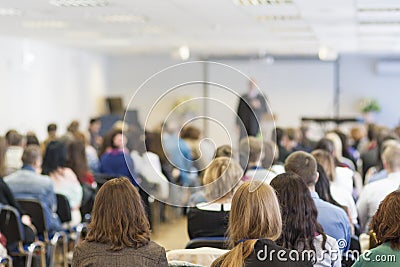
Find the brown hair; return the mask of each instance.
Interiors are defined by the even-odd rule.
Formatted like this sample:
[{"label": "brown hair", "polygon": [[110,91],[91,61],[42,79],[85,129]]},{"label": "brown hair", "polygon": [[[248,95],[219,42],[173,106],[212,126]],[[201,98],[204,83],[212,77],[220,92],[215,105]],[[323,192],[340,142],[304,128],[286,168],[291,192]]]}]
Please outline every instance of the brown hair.
[{"label": "brown hair", "polygon": [[30,145],[25,148],[25,149],[22,156],[22,161],[24,165],[33,165],[40,157],[41,159],[41,154],[40,147],[36,145]]},{"label": "brown hair", "polygon": [[400,223],[399,225],[400,217],[400,213],[398,212],[400,209],[400,190],[396,190],[385,197],[385,198],[381,203],[377,211],[373,217],[371,222],[370,227],[376,235],[377,240],[380,244],[382,243],[389,242],[392,249],[400,250]]},{"label": "brown hair", "polygon": [[300,176],[307,185],[308,186],[315,185],[316,181],[317,169],[317,163],[314,157],[310,154],[302,151],[298,151],[293,153],[286,159],[285,164],[285,170],[288,172],[292,172]]},{"label": "brown hair", "polygon": [[262,156],[262,153],[263,145],[262,141],[252,136],[250,136],[245,138],[241,139],[239,146],[240,153],[241,155],[246,157],[247,163],[250,162],[256,162],[260,160]]},{"label": "brown hair", "polygon": [[81,183],[84,181],[89,169],[86,155],[85,144],[82,140],[77,139],[72,141],[68,144],[67,153],[67,161],[66,163],[67,167],[71,168],[78,178]]},{"label": "brown hair", "polygon": [[111,245],[109,250],[116,251],[128,247],[138,248],[147,245],[150,239],[150,226],[140,196],[138,192],[127,178],[122,178],[115,178],[105,183],[100,189],[96,197],[92,213],[92,220],[89,226],[89,231],[87,235],[86,240],[90,242],[97,242]]},{"label": "brown hair", "polygon": [[216,150],[214,158],[223,157],[230,157],[230,159],[233,155],[232,147],[229,145],[220,145]]},{"label": "brown hair", "polygon": [[[270,185],[260,182],[246,182],[240,186],[234,195],[231,208],[229,222],[229,229],[230,243],[232,250],[220,257],[213,262],[212,266],[229,267],[242,267],[246,258],[254,251],[254,246],[258,238],[267,238],[274,241],[278,239],[281,234],[282,228],[282,220],[278,200],[274,190]],[[250,192],[250,187],[258,189]],[[257,186],[252,185],[252,183],[257,183]]]},{"label": "brown hair", "polygon": [[197,140],[200,138],[201,132],[197,127],[191,126],[187,126],[183,127],[180,133],[180,136],[182,139]]},{"label": "brown hair", "polygon": [[4,137],[0,137],[0,178],[6,175],[5,157],[6,152],[7,148],[7,143],[5,138]]},{"label": "brown hair", "polygon": [[203,184],[207,185],[212,183],[212,185],[206,187],[205,194],[207,200],[210,201],[216,200],[228,195],[232,196],[241,179],[243,176],[243,170],[238,163],[234,160],[230,158],[226,157],[220,157],[213,160],[205,171],[203,178]]},{"label": "brown hair", "polygon": [[317,149],[317,150],[312,151],[312,154],[316,160],[322,167],[326,173],[329,178],[329,179],[332,183],[335,179],[335,164],[333,155],[327,151],[321,149]]}]

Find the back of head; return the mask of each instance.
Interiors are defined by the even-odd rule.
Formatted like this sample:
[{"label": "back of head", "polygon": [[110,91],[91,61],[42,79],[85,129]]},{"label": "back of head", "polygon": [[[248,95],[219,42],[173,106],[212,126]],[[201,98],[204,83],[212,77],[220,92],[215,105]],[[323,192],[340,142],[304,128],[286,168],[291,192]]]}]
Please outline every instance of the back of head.
[{"label": "back of head", "polygon": [[317,219],[318,212],[309,190],[307,186],[299,176],[293,173],[284,173],[279,175],[272,180],[271,185],[276,191],[280,205],[282,214],[283,232],[277,243],[288,249],[302,250],[315,249],[313,242],[315,233],[323,234],[322,227],[318,224]]},{"label": "back of head", "polygon": [[51,141],[47,146],[43,160],[42,170],[43,174],[49,175],[52,172],[58,169],[58,168],[62,168],[66,166],[67,158],[67,151],[65,143],[60,141]]},{"label": "back of head", "polygon": [[326,138],[323,138],[319,140],[315,148],[315,149],[319,149],[324,150],[328,152],[333,155],[334,151],[334,145],[332,141]]},{"label": "back of head", "polygon": [[400,171],[400,146],[399,144],[395,144],[395,145],[388,146],[385,150],[382,155],[382,159],[385,167],[388,171],[392,172],[396,172]]},{"label": "back of head", "polygon": [[237,162],[231,158],[225,157],[220,157],[214,159],[210,164],[205,171],[203,178],[203,182],[206,187],[205,194],[207,201],[213,201],[221,198],[225,196],[232,196],[233,192],[243,176],[243,170]]},{"label": "back of head", "polygon": [[22,161],[24,165],[28,165],[31,166],[35,164],[41,157],[41,153],[40,148],[38,145],[30,145],[25,148],[25,149],[22,156]]},{"label": "back of head", "polygon": [[233,153],[232,148],[230,145],[221,145],[223,146],[219,146],[216,150],[214,158],[223,157],[227,157],[231,158],[233,157]]},{"label": "back of head", "polygon": [[335,132],[331,132],[326,134],[326,138],[332,141],[334,146],[334,153],[333,153],[337,158],[341,158],[342,156],[342,146],[343,148],[342,142],[339,136]]},{"label": "back of head", "polygon": [[266,238],[274,241],[278,239],[282,231],[282,222],[278,200],[272,187],[267,184],[260,182],[252,182],[257,184],[257,190],[250,190],[253,186],[249,181],[240,186],[233,197],[229,221],[229,236],[232,249],[214,262],[212,266],[229,267],[242,267],[246,258],[254,251],[254,245],[259,238]]},{"label": "back of head", "polygon": [[23,136],[17,132],[15,131],[11,131],[13,132],[10,132],[6,138],[7,138],[7,142],[9,146],[22,146],[23,138]]},{"label": "back of head", "polygon": [[293,153],[286,159],[285,164],[285,168],[286,172],[292,172],[298,175],[305,182],[307,186],[311,186],[315,185],[317,176],[317,164],[315,159],[311,154],[302,151],[298,151]]},{"label": "back of head", "polygon": [[261,160],[262,154],[263,145],[262,141],[252,136],[248,136],[250,137],[243,138],[240,142],[239,147],[239,151],[241,159],[245,159],[247,161],[246,164],[250,162],[255,163]]},{"label": "back of head", "polygon": [[47,132],[50,134],[55,134],[55,133],[57,130],[57,125],[53,123],[49,124],[47,128]]},{"label": "back of head", "polygon": [[312,154],[316,160],[318,164],[320,164],[321,165],[328,176],[330,181],[334,181],[335,175],[335,164],[333,156],[327,151],[321,149],[317,149],[312,152]]},{"label": "back of head", "polygon": [[114,178],[103,185],[97,193],[92,213],[92,220],[89,226],[89,231],[87,235],[86,240],[90,242],[96,242],[110,245],[110,251],[117,251],[129,247],[138,248],[148,244],[150,237],[150,226],[139,194],[137,190],[127,178]]},{"label": "back of head", "polygon": [[400,223],[399,225],[400,217],[400,213],[398,212],[400,209],[400,190],[396,190],[385,197],[385,199],[381,202],[377,211],[373,217],[370,226],[374,233],[375,233],[379,243],[389,242],[392,249],[400,250]]},{"label": "back of head", "polygon": [[201,132],[197,127],[189,125],[188,125],[184,127],[183,127],[180,133],[180,137],[184,139],[194,140],[198,140],[200,138]]},{"label": "back of head", "polygon": [[5,156],[7,148],[7,143],[5,138],[1,136],[0,137],[0,177],[4,177],[2,176],[6,175],[5,158]]},{"label": "back of head", "polygon": [[264,150],[262,162],[262,166],[267,169],[268,169],[273,165],[275,160],[277,157],[278,153],[278,149],[277,149],[275,144],[271,142],[264,142],[263,144]]}]

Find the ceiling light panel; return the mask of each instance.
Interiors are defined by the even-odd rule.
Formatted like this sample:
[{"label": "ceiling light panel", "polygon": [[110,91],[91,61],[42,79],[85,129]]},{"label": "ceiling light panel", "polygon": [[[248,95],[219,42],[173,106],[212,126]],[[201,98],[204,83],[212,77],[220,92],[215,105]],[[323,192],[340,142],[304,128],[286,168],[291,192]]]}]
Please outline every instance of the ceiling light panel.
[{"label": "ceiling light panel", "polygon": [[68,25],[65,21],[51,20],[36,20],[32,21],[24,21],[22,24],[23,27],[33,29],[60,29],[68,27]]},{"label": "ceiling light panel", "polygon": [[100,20],[104,21],[102,22],[115,23],[143,23],[147,21],[146,17],[127,14],[114,14],[112,15],[106,15],[100,16]]},{"label": "ceiling light panel", "polygon": [[60,7],[104,7],[109,5],[107,4],[109,4],[107,0],[51,0],[48,2],[52,5]]}]

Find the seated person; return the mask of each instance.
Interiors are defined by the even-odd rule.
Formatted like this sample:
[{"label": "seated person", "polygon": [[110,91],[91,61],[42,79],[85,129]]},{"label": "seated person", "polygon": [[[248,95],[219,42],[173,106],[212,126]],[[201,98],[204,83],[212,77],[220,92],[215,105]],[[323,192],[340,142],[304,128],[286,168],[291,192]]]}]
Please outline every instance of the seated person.
[{"label": "seated person", "polygon": [[127,178],[114,178],[103,185],[100,189],[96,197],[92,214],[92,220],[89,226],[89,230],[85,239],[75,247],[72,263],[72,267],[107,266],[130,266],[167,267],[168,263],[166,257],[165,249],[154,242],[150,240],[150,225],[138,192]]},{"label": "seated person", "polygon": [[260,182],[244,182],[235,193],[232,200],[232,207],[229,222],[229,231],[230,245],[232,248],[229,252],[218,258],[213,262],[212,267],[240,267],[244,266],[249,267],[274,266],[274,267],[313,266],[309,261],[301,261],[301,256],[298,262],[290,256],[290,250],[278,246],[275,242],[281,235],[282,231],[282,220],[278,201],[273,188],[267,184]]},{"label": "seated person", "polygon": [[224,236],[227,230],[231,199],[235,190],[244,172],[237,162],[230,158],[224,157],[220,157],[213,160],[205,172],[203,179],[205,187],[205,195],[207,202],[199,203],[194,207],[190,208],[187,216],[188,220],[188,232],[190,239],[198,237],[220,237]]},{"label": "seated person", "polygon": [[57,205],[53,182],[48,176],[40,175],[42,159],[39,146],[33,145],[29,145],[24,151],[22,156],[23,168],[3,178],[11,190],[15,198],[27,198],[39,200],[43,207],[48,228],[50,234],[61,229],[61,223],[56,213]]},{"label": "seated person", "polygon": [[[373,217],[370,227],[374,234],[379,245],[361,256],[357,262],[353,265],[354,267],[395,266],[400,266],[400,230],[399,226],[400,214],[400,190],[396,190],[385,197],[385,198],[381,203],[377,211]],[[387,261],[382,260],[387,258]],[[378,259],[380,262],[376,263]]]},{"label": "seated person", "polygon": [[318,223],[317,218],[318,211],[307,187],[303,180],[297,175],[293,173],[284,173],[279,175],[271,181],[271,185],[275,190],[281,207],[283,228],[281,237],[277,240],[277,244],[285,248],[298,251],[298,252],[309,251],[315,261],[314,266],[323,267],[341,267],[341,254],[339,250],[338,245],[335,239],[325,234],[322,226]]}]

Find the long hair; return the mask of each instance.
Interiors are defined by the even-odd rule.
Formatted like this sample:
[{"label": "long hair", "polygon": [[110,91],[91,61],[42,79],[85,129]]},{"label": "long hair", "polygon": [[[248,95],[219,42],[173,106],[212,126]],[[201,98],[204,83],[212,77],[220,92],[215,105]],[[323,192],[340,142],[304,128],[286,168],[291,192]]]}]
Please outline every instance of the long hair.
[{"label": "long hair", "polygon": [[65,143],[57,140],[58,141],[51,141],[48,145],[45,152],[44,159],[43,157],[42,172],[43,174],[48,175],[59,168],[63,168],[66,167],[67,157],[67,149]]},{"label": "long hair", "polygon": [[301,252],[305,250],[315,250],[313,243],[316,233],[321,234],[323,238],[322,248],[325,249],[325,246],[327,237],[324,232],[322,227],[317,221],[318,212],[309,190],[307,186],[299,176],[293,173],[284,173],[279,175],[272,180],[271,185],[276,191],[282,212],[283,231],[281,237],[278,239],[277,244],[285,248]]},{"label": "long hair", "polygon": [[335,164],[333,155],[328,152],[328,151],[320,149],[319,149],[312,151],[311,155],[312,154],[316,160],[318,164],[322,166],[330,181],[333,182],[335,179]]},{"label": "long hair", "polygon": [[109,251],[119,251],[126,247],[139,248],[148,244],[150,239],[150,225],[145,212],[140,196],[138,192],[127,178],[122,178],[115,178],[105,183],[100,189],[96,197],[92,213],[92,220],[89,226],[89,230],[85,240],[92,242],[97,242],[110,245]]},{"label": "long hair", "polygon": [[328,176],[325,171],[321,164],[317,164],[317,170],[319,174],[319,177],[317,182],[315,186],[315,190],[320,198],[325,201],[330,203],[343,209],[347,212],[347,210],[336,201],[332,196],[330,189],[330,182]]},{"label": "long hair", "polygon": [[[274,241],[278,239],[281,234],[282,228],[282,222],[278,200],[272,187],[262,182],[246,182],[240,186],[234,195],[232,200],[232,204],[230,214],[228,231],[230,239],[230,245],[232,248],[229,252],[220,257],[213,262],[212,266],[229,267],[242,267],[246,258],[254,251],[254,246],[258,238],[266,238]],[[255,186],[250,183],[257,183],[256,190],[250,191]]]},{"label": "long hair", "polygon": [[89,170],[87,159],[86,157],[85,144],[83,141],[79,140],[72,140],[68,145],[68,150],[67,163],[66,165],[73,170],[73,171],[81,182],[83,181]]},{"label": "long hair", "polygon": [[381,203],[377,211],[373,217],[371,222],[370,227],[376,235],[377,240],[380,244],[382,243],[389,242],[392,249],[400,250],[400,227],[399,223],[400,219],[400,213],[398,212],[400,209],[400,190],[396,190],[385,197],[385,198]]}]

